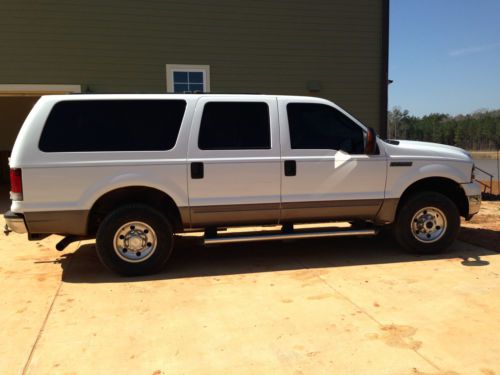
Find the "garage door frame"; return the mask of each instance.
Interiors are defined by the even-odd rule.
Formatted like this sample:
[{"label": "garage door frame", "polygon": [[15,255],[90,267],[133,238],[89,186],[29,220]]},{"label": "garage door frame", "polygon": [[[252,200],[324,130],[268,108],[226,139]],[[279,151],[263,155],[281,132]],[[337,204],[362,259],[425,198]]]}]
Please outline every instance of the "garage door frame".
[{"label": "garage door frame", "polygon": [[[0,84],[0,97],[28,97],[26,96],[34,97],[53,94],[64,94],[81,93],[81,85],[51,84]],[[12,151],[10,150],[0,149],[0,184],[8,182],[8,157]],[[0,135],[2,129],[0,127]]]},{"label": "garage door frame", "polygon": [[60,94],[81,93],[81,85],[50,84],[0,84],[0,96],[34,96],[52,94]]}]

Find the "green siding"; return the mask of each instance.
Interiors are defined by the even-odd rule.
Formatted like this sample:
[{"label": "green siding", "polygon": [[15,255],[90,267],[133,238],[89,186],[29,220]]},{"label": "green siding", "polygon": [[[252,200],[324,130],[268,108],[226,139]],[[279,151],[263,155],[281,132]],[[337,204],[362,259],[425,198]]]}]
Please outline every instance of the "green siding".
[{"label": "green siding", "polygon": [[[192,0],[99,1],[93,0],[25,1],[3,0],[0,14],[0,84],[12,83],[79,84],[97,93],[118,92],[166,92],[166,64],[208,64],[211,68],[211,92],[259,92],[273,94],[315,95],[331,99],[352,113],[368,125],[379,128],[381,102],[383,51],[383,0],[274,0],[270,1]],[[309,93],[305,86],[309,80],[320,81],[322,89],[317,93]]]}]

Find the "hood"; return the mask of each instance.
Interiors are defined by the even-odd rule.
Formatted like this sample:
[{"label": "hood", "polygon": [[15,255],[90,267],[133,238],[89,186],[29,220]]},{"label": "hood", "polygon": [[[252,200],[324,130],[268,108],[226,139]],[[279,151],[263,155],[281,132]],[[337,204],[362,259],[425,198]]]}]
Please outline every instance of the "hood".
[{"label": "hood", "polygon": [[400,156],[404,157],[406,156],[410,157],[415,156],[433,158],[442,158],[454,160],[473,162],[470,153],[460,148],[452,146],[435,143],[415,141],[399,140],[395,141],[391,140],[384,143],[386,151],[389,156]]}]

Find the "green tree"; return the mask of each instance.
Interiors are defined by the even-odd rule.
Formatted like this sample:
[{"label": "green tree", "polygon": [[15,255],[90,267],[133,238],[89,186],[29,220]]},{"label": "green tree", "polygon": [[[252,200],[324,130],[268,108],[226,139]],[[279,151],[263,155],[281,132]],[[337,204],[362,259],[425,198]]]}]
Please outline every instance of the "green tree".
[{"label": "green tree", "polygon": [[394,107],[388,114],[388,137],[396,139],[405,139],[435,142],[453,145],[467,149],[482,150],[494,150],[500,147],[500,110],[489,111],[485,110],[481,110],[470,114],[453,116],[441,113],[434,113],[420,117],[410,115],[408,110],[404,110],[399,107]]}]

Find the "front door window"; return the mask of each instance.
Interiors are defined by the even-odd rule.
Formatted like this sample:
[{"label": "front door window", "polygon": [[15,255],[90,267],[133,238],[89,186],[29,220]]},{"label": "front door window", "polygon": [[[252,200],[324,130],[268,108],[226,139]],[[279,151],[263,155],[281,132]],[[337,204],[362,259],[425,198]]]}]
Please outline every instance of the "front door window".
[{"label": "front door window", "polygon": [[362,129],[339,111],[329,105],[310,103],[289,103],[287,106],[291,146],[292,149],[318,149],[341,150],[350,154],[364,154],[364,138]]}]

